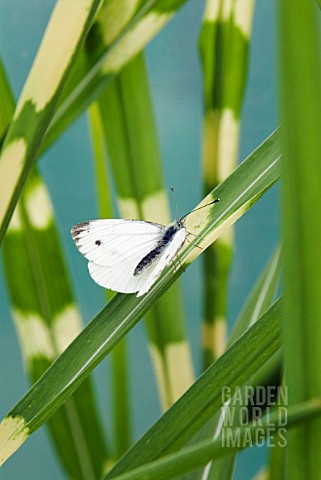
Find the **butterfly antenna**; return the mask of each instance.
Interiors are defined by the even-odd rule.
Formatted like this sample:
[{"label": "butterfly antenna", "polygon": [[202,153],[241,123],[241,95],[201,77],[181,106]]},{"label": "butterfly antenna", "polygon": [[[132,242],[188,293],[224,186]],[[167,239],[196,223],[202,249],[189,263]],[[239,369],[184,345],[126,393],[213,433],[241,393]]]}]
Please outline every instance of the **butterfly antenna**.
[{"label": "butterfly antenna", "polygon": [[170,187],[173,194],[175,205],[176,210],[177,214],[178,218],[179,217],[179,213],[177,203],[176,196],[174,191],[174,187],[172,186]]},{"label": "butterfly antenna", "polygon": [[189,212],[182,217],[180,218],[183,219],[187,217],[187,216],[196,211],[211,205],[219,202],[221,200],[218,198],[213,201],[207,204],[192,210],[192,211]]}]

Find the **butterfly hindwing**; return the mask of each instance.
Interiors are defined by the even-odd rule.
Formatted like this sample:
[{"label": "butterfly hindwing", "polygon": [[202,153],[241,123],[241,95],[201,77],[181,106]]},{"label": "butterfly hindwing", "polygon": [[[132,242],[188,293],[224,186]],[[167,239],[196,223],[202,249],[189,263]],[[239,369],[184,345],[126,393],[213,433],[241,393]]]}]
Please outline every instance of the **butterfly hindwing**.
[{"label": "butterfly hindwing", "polygon": [[150,266],[139,275],[134,275],[133,273],[137,264],[138,264],[142,256],[134,255],[127,259],[125,259],[117,264],[112,266],[102,266],[90,261],[88,265],[89,272],[94,281],[101,286],[122,293],[131,293],[138,292],[143,284],[147,281],[152,266]]}]

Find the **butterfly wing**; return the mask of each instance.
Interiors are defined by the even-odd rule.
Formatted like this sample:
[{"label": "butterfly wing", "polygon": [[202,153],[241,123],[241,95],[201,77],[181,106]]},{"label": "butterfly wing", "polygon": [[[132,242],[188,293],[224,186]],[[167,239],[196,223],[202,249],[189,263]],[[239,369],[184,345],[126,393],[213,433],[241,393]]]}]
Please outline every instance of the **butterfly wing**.
[{"label": "butterfly wing", "polygon": [[160,257],[153,263],[148,267],[148,275],[143,277],[137,296],[138,298],[148,292],[151,287],[156,281],[160,276],[165,267],[167,266],[176,255],[182,246],[185,241],[186,237],[186,229],[183,227],[178,230],[168,245],[164,250]]},{"label": "butterfly wing", "polygon": [[95,220],[75,225],[72,229],[72,236],[78,249],[89,261],[88,267],[91,276],[98,284],[106,288],[120,292],[127,293],[137,292],[148,274],[148,272],[143,272],[142,275],[135,276],[133,275],[135,268],[142,258],[154,249],[162,235],[165,227],[159,224],[136,220],[108,219],[106,220]]},{"label": "butterfly wing", "polygon": [[141,254],[141,258],[151,250],[161,236],[165,227],[158,224],[136,220],[108,219],[106,220],[95,220],[78,224],[73,227],[71,231],[72,237],[79,251],[90,261],[105,266],[112,266],[130,257],[136,252]]},{"label": "butterfly wing", "polygon": [[101,286],[122,293],[131,293],[138,292],[142,286],[147,280],[151,270],[151,266],[147,267],[143,272],[135,276],[133,274],[135,268],[142,258],[141,255],[132,255],[130,258],[111,266],[105,266],[99,265],[93,262],[89,262],[88,265],[89,272],[94,281]]}]

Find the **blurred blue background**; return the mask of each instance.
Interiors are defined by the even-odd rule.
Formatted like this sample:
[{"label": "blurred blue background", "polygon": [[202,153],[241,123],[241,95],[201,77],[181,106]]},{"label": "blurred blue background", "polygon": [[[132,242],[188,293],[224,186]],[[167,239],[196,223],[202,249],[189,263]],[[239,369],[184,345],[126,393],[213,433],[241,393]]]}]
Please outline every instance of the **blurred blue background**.
[{"label": "blurred blue background", "polygon": [[[167,190],[174,184],[180,212],[190,211],[201,198],[201,167],[200,154],[202,119],[202,88],[197,43],[204,5],[201,0],[190,0],[146,49],[146,54]],[[81,221],[97,217],[90,144],[84,115],[40,161],[41,172],[48,185],[56,211],[56,216],[68,262],[72,272],[75,292],[86,323],[103,307],[103,291],[90,280],[85,265],[74,246],[69,233],[72,225]],[[277,126],[276,96],[275,19],[274,1],[257,0],[253,29],[249,76],[242,118],[240,162]],[[232,324],[252,285],[271,254],[278,240],[278,188],[274,187],[236,224],[236,243],[234,263],[230,279],[228,312],[229,324]],[[33,60],[54,4],[54,0],[0,0],[0,51],[16,96],[21,90]],[[134,435],[137,440],[158,417],[160,412],[147,350],[143,325],[139,324],[129,335],[132,376],[131,384],[133,393]],[[10,316],[7,292],[0,264],[1,350],[0,369],[1,395],[0,413],[2,418],[28,389],[22,366],[17,340]],[[59,480],[65,478],[52,451],[44,427],[34,434],[2,468],[2,478]],[[192,348],[196,372],[200,373],[201,269],[201,261],[196,261],[182,277],[189,338],[193,339]],[[236,480],[249,479],[256,473],[266,456],[265,449],[257,449],[256,455],[251,451],[242,453],[237,465]],[[106,423],[111,414],[108,391],[108,370],[104,361],[95,371],[95,375],[101,411]]]}]

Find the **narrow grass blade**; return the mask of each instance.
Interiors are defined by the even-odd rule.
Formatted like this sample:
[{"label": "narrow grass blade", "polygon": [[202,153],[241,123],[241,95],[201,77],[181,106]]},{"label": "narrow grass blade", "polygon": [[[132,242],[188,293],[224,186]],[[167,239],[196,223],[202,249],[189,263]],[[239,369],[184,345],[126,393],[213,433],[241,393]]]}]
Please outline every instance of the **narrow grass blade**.
[{"label": "narrow grass blade", "polygon": [[0,59],[0,93],[1,91],[0,100],[0,146],[8,127],[8,126],[12,118],[14,112],[15,104],[12,92],[9,83],[1,58]]},{"label": "narrow grass blade", "polygon": [[[233,452],[238,452],[246,448],[249,443],[255,445],[259,438],[261,446],[264,438],[269,438],[269,432],[277,430],[279,428],[281,416],[285,413],[282,411],[276,411],[267,418],[262,418],[262,425],[254,425],[250,427],[240,427],[237,431],[237,442],[226,447],[222,446],[227,440],[221,437],[213,442],[209,440],[201,442],[193,447],[183,448],[178,452],[162,457],[154,462],[148,463],[131,471],[116,476],[114,480],[140,480],[143,478],[147,480],[163,480],[175,478],[179,475],[185,474],[196,469],[210,460],[225,458]],[[287,414],[287,428],[291,428],[308,420],[316,419],[321,413],[321,403],[319,397],[318,399],[307,401],[288,409]],[[280,438],[280,444],[284,444],[287,440],[284,438]]]},{"label": "narrow grass blade", "polygon": [[[284,480],[286,477],[285,461],[286,455],[286,449],[282,448],[272,448],[270,452],[268,464],[268,469],[265,476],[266,480]],[[303,419],[304,422],[307,419]]]},{"label": "narrow grass blade", "polygon": [[[231,333],[228,342],[228,346],[232,345],[246,330],[258,320],[261,315],[270,308],[274,300],[278,284],[280,272],[280,252],[278,248],[255,284],[246,301]],[[236,460],[235,455],[231,455],[221,459],[206,466],[206,470],[201,475],[202,480],[208,479],[213,480],[217,479],[222,480],[228,480],[233,478],[234,465]],[[279,368],[281,363],[280,354],[275,354],[266,363],[246,384],[245,389],[249,386],[255,387],[265,385],[275,370]],[[217,430],[222,422],[222,413],[216,419],[211,421],[204,432],[204,438],[211,436],[217,436]],[[234,418],[237,419],[237,413]]]},{"label": "narrow grass blade", "polygon": [[23,186],[33,165],[42,140],[46,130],[52,118],[62,88],[67,78],[75,57],[87,32],[93,17],[100,3],[100,0],[84,0],[70,1],[58,0],[54,9],[36,58],[22,92],[14,114],[13,121],[4,141],[0,159],[0,244],[3,238]]},{"label": "narrow grass blade", "polygon": [[[81,332],[81,321],[80,314],[74,302],[59,242],[49,195],[40,177],[35,170],[29,180],[12,218],[3,246],[3,256],[5,271],[11,302],[11,310],[20,343],[26,369],[33,382],[41,376],[55,359],[73,340]],[[69,475],[75,478],[84,479],[101,475],[107,458],[107,450],[98,418],[91,381],[88,377],[81,387],[66,402],[51,419],[49,429],[61,462]]]},{"label": "narrow grass blade", "polygon": [[[108,86],[101,96],[99,102],[111,164],[118,192],[118,204],[122,218],[143,219],[166,225],[170,222],[169,209],[166,192],[164,191],[163,176],[149,90],[147,75],[143,55],[138,55]],[[168,408],[193,382],[193,372],[190,352],[185,336],[184,317],[180,286],[176,283],[146,316],[146,324],[149,337],[149,348],[152,359],[161,402],[164,409]]]},{"label": "narrow grass blade", "polygon": [[[254,6],[253,0],[245,2],[238,0],[234,2],[227,1],[207,0],[202,28],[200,35],[200,51],[203,69],[204,100],[203,155],[203,188],[205,195],[232,173],[237,163],[240,125],[240,117],[247,76],[248,52]],[[231,228],[223,235],[206,252],[204,256],[204,320],[202,336],[203,340],[203,365],[206,369],[224,350],[226,345],[226,302],[228,278],[233,252],[233,232]]]},{"label": "narrow grass blade", "polygon": [[[111,353],[112,386],[113,412],[113,433],[115,456],[116,460],[128,449],[131,443],[131,422],[129,384],[129,370],[127,362],[127,349],[126,338],[123,338],[116,346]],[[100,218],[112,218],[113,216],[110,184],[107,171],[106,144],[102,118],[98,102],[94,102],[89,109],[89,120],[93,151],[96,179],[98,202],[98,210]],[[110,299],[113,295],[112,291],[107,291],[106,298]]]},{"label": "narrow grass blade", "polygon": [[[117,294],[45,373],[18,404],[13,409],[3,421],[0,427],[1,453],[1,463],[20,446],[30,433],[41,426],[79,385],[95,367],[114,347],[120,340],[156,302],[182,272],[182,270],[174,272],[175,267],[171,265],[164,271],[162,276],[145,296],[137,298],[133,295]],[[209,198],[203,200],[207,203],[211,198],[220,196],[221,202],[212,208],[203,209],[189,216],[187,227],[189,231],[200,235],[200,244],[205,248],[250,208],[278,179],[278,160],[279,156],[277,135],[273,134],[245,160],[235,172],[213,192]],[[203,251],[191,244],[187,244],[178,258],[187,266]]]},{"label": "narrow grass blade", "polygon": [[113,215],[113,210],[110,190],[111,190],[110,180],[108,176],[105,137],[101,115],[98,103],[94,102],[89,109],[89,126],[92,146],[97,194],[98,214],[103,218],[111,218]]},{"label": "narrow grass blade", "polygon": [[[309,399],[321,393],[321,337],[320,330],[321,308],[321,248],[321,226],[319,208],[321,201],[321,164],[320,160],[321,144],[320,128],[321,122],[321,78],[319,12],[314,2],[307,2],[282,0],[278,3],[279,21],[280,78],[282,136],[284,155],[282,164],[283,182],[284,283],[284,329],[286,383],[289,389],[289,406]],[[309,421],[289,435],[287,458],[288,475],[291,480],[315,478],[321,479],[321,459],[319,453],[321,442],[321,420]]]},{"label": "narrow grass blade", "polygon": [[245,303],[237,319],[229,337],[228,345],[230,345],[240,337],[246,330],[248,328],[257,321],[260,316],[270,307],[274,300],[276,293],[279,281],[281,265],[281,259],[280,250],[278,247],[256,282]]}]

